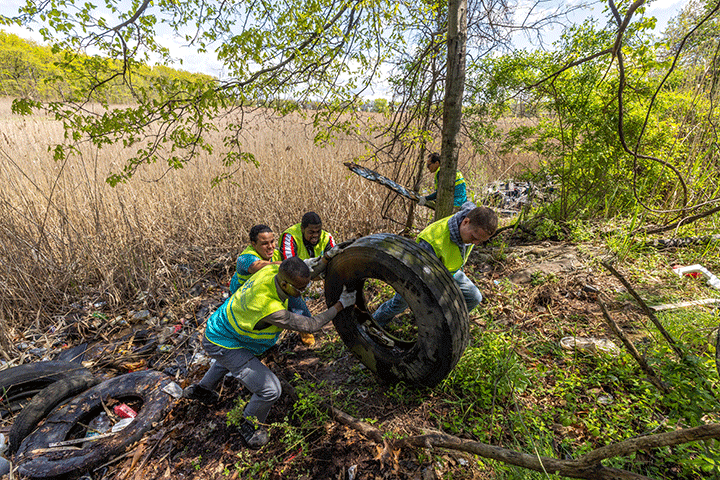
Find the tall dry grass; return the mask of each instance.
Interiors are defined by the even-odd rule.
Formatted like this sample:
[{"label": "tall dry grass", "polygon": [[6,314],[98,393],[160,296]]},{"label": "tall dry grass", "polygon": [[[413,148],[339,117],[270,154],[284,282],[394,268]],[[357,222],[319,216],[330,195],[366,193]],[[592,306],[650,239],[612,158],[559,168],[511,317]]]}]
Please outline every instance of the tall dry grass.
[{"label": "tall dry grass", "polygon": [[[341,240],[382,231],[397,231],[404,222],[403,201],[391,213],[399,223],[382,220],[379,210],[388,190],[348,172],[342,163],[363,153],[364,147],[355,139],[339,138],[332,147],[321,148],[312,143],[314,133],[302,118],[246,117],[245,148],[255,153],[260,167],[243,163],[231,180],[211,189],[211,180],[224,170],[218,158],[205,155],[180,170],[167,171],[167,166],[157,164],[144,166],[129,183],[112,188],[104,180],[111,172],[118,171],[129,153],[118,146],[97,150],[85,147],[81,155],[61,163],[53,161],[47,147],[63,139],[61,124],[43,116],[20,117],[10,114],[10,100],[0,101],[0,321],[2,330],[11,338],[22,328],[33,324],[38,330],[51,323],[54,316],[102,302],[110,309],[127,305],[141,293],[146,302],[166,303],[184,296],[187,286],[203,276],[208,268],[221,264],[232,270],[235,256],[246,246],[248,228],[257,223],[267,223],[278,235],[287,227],[298,222],[305,211],[315,211],[322,217],[325,228]],[[487,159],[475,157],[460,164],[473,189],[487,182]],[[419,226],[430,219],[429,211],[423,213]],[[220,137],[211,140],[221,145]]]}]

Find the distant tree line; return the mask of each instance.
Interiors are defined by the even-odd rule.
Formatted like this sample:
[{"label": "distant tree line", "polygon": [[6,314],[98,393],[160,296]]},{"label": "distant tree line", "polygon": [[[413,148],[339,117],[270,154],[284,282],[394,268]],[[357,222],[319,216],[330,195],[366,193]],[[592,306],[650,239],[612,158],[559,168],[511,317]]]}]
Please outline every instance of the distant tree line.
[{"label": "distant tree line", "polygon": [[[30,99],[43,102],[58,101],[82,101],[79,92],[98,81],[96,72],[118,67],[118,62],[104,58],[78,55],[73,52],[54,52],[51,47],[42,46],[13,34],[0,31],[0,96]],[[108,104],[124,104],[137,102],[138,96],[153,97],[153,92],[157,93],[171,91],[170,86],[179,81],[209,83],[218,80],[212,76],[178,70],[164,66],[149,66],[140,64],[133,72],[131,82],[126,82],[121,76],[101,84],[96,90],[101,100]],[[280,109],[294,110],[298,108],[312,110],[323,108],[323,102],[308,100],[299,102],[292,99],[276,99],[269,101],[244,102],[247,104],[271,104]],[[393,109],[393,104],[385,98],[356,100],[353,110],[389,114]],[[66,75],[71,68],[73,75]]]},{"label": "distant tree line", "polygon": [[[81,55],[66,51],[55,51],[50,47],[42,46],[13,34],[0,31],[0,95],[9,97],[26,98],[42,102],[51,101],[82,101],[80,92],[89,85],[98,81],[98,73],[117,67],[117,62],[106,58]],[[104,82],[96,87],[97,99],[109,104],[133,103],[138,100],[138,96],[152,96],[153,91],[167,90],[169,86],[178,81],[188,81],[206,83],[216,81],[212,76],[183,71],[163,66],[152,67],[140,64],[133,73],[129,83],[119,76]],[[68,75],[68,69],[73,69],[73,75]]]}]

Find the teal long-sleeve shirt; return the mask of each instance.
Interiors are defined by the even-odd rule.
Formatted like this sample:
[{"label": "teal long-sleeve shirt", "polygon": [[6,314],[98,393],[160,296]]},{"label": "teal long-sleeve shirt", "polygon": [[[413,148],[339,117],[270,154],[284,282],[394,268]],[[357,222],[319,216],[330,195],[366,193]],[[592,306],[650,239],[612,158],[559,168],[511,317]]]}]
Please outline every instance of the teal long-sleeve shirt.
[{"label": "teal long-sleeve shirt", "polygon": [[[454,195],[454,206],[461,207],[467,200],[467,196],[465,179],[460,171],[456,171],[456,175]],[[426,200],[435,200],[437,196],[438,176],[440,169],[435,172],[435,185],[436,191],[425,197]]]}]

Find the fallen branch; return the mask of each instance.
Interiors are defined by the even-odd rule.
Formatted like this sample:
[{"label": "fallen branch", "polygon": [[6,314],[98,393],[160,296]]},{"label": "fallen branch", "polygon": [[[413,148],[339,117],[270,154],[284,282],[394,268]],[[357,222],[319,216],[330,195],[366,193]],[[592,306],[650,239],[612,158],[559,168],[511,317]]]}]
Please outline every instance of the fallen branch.
[{"label": "fallen branch", "polygon": [[684,354],[675,341],[665,329],[661,322],[657,318],[653,312],[625,278],[610,264],[602,260],[601,264],[615,276],[623,285],[627,290],[636,300],[645,313],[650,319],[666,340],[676,354],[680,359],[684,359]]},{"label": "fallen branch", "polygon": [[[704,218],[720,211],[720,207],[715,207],[707,211],[688,217],[683,218],[677,221],[670,224],[659,227],[646,229],[644,233],[647,234],[651,234],[658,233],[678,228],[681,225],[686,225],[691,223],[699,219]],[[717,239],[713,239],[714,242]]]},{"label": "fallen branch", "polygon": [[442,433],[434,433],[425,435],[415,436],[399,440],[401,446],[408,446],[426,448],[433,447],[446,448],[470,453],[512,465],[548,474],[554,474],[572,478],[599,480],[619,479],[624,480],[650,480],[649,477],[619,469],[603,466],[598,462],[593,464],[576,460],[563,460],[520,452],[479,442],[466,440]]},{"label": "fallen branch", "polygon": [[620,280],[629,292],[637,301],[643,310],[663,336],[682,362],[695,373],[700,382],[707,391],[714,397],[716,397],[715,393],[712,387],[704,377],[697,372],[694,364],[685,356],[680,348],[675,341],[666,330],[654,313],[627,281],[613,266],[603,260],[601,264]]},{"label": "fallen branch", "polygon": [[713,439],[720,439],[720,423],[712,423],[706,425],[657,434],[638,437],[601,447],[591,451],[577,459],[578,462],[584,463],[591,462],[591,463],[614,457],[623,456],[627,456],[640,450],[678,445],[692,442]]},{"label": "fallen branch", "polygon": [[322,405],[326,409],[333,419],[358,431],[368,438],[378,443],[383,443],[384,440],[382,432],[368,423],[359,420],[327,404]]},{"label": "fallen branch", "polygon": [[375,427],[335,408],[327,404],[322,405],[335,420],[356,430],[371,440],[383,445],[389,450],[405,447],[422,448],[443,448],[470,453],[512,465],[548,474],[555,474],[571,478],[598,480],[653,480],[649,477],[620,469],[603,466],[600,461],[616,457],[626,457],[640,450],[673,446],[698,441],[713,439],[720,439],[720,423],[714,423],[692,428],[634,438],[595,449],[574,460],[565,460],[524,453],[500,447],[460,438],[437,431],[390,441],[386,439],[381,431]]},{"label": "fallen branch", "polygon": [[62,441],[54,442],[49,443],[48,447],[51,449],[80,444],[88,442],[93,442],[114,436],[118,432],[109,432],[105,433],[96,435],[89,437]]},{"label": "fallen branch", "polygon": [[616,335],[622,342],[628,351],[635,359],[638,364],[648,377],[652,384],[662,392],[667,393],[667,388],[661,382],[652,368],[639,353],[635,347],[615,321],[611,318],[603,301],[598,297],[598,302],[600,306],[607,323]]}]

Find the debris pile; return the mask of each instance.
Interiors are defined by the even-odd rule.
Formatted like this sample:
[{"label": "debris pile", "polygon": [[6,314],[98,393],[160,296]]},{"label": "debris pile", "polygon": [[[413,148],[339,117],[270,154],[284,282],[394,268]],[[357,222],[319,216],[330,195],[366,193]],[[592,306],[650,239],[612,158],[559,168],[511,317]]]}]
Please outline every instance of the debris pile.
[{"label": "debris pile", "polygon": [[549,201],[557,189],[553,182],[547,182],[540,184],[524,181],[516,181],[510,179],[505,181],[496,181],[489,184],[484,188],[483,203],[497,208],[499,214],[508,216],[517,215],[523,207],[534,202],[539,203]]}]

